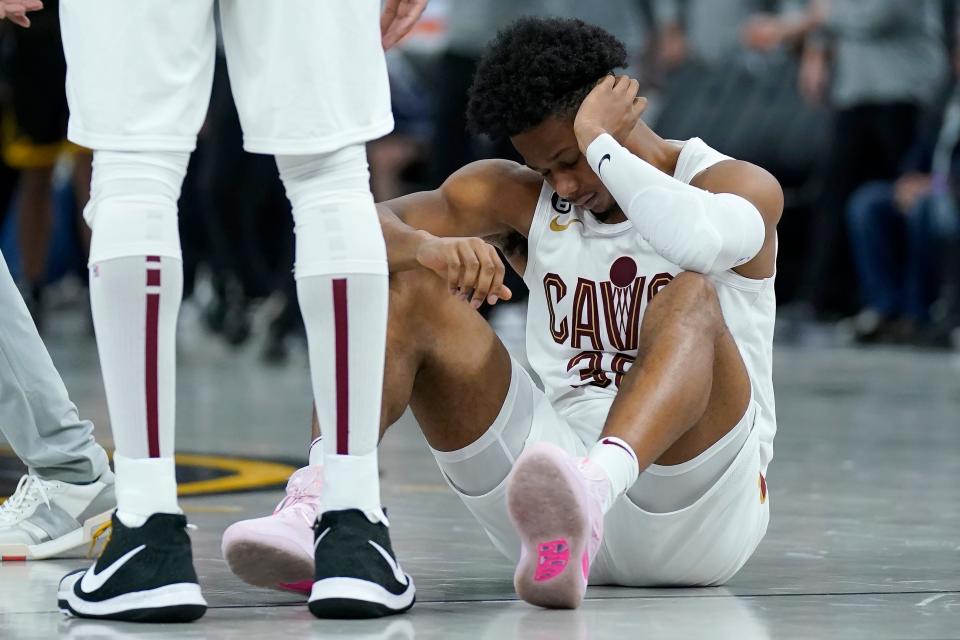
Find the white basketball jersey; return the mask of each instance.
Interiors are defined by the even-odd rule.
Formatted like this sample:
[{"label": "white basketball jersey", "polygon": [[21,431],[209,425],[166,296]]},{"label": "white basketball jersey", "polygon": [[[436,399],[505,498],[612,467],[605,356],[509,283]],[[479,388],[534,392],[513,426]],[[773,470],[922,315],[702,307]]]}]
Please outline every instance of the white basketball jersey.
[{"label": "white basketball jersey", "polygon": [[[647,305],[656,293],[683,270],[655,252],[634,230],[630,221],[603,225],[591,213],[559,197],[548,184],[544,183],[528,237],[528,258],[524,279],[530,291],[526,331],[527,355],[553,405],[587,443],[595,441],[602,429],[606,410],[616,394],[620,381],[637,355],[640,324]],[[756,281],[730,271],[711,275],[727,325],[740,350],[751,379],[754,398],[761,408],[754,428],[759,430],[763,472],[770,462],[776,426],[772,371],[772,345],[775,317],[774,277]],[[697,137],[684,142],[674,176],[686,184],[705,169],[727,158],[707,145]]]}]

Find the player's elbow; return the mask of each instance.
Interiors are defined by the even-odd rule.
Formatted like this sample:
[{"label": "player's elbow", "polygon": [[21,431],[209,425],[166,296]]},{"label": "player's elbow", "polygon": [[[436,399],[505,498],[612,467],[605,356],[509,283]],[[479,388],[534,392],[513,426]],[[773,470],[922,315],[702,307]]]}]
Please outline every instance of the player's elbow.
[{"label": "player's elbow", "polygon": [[730,194],[718,194],[718,197],[725,201],[723,222],[717,225],[717,230],[720,237],[720,248],[714,266],[714,270],[726,270],[740,266],[748,262],[758,255],[764,246],[767,230],[766,220],[757,206],[748,199]]},{"label": "player's elbow", "polygon": [[763,168],[752,165],[749,177],[745,181],[744,188],[740,195],[750,202],[758,211],[765,227],[775,229],[782,216],[785,203],[784,195],[781,185],[775,177]]}]

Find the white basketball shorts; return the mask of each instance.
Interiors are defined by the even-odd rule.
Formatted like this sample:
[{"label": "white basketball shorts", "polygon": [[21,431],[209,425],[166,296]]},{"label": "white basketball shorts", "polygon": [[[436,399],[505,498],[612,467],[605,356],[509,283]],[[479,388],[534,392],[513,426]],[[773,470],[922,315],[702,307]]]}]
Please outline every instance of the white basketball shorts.
[{"label": "white basketball shorts", "polygon": [[[220,0],[223,40],[231,84],[244,133],[244,148],[250,152],[295,155],[325,153],[383,136],[393,128],[386,66],[379,33],[380,0]],[[67,92],[70,111],[69,140],[97,150],[161,151],[192,151],[207,111],[215,60],[214,0],[63,0],[60,4],[63,42],[67,63]]]}]

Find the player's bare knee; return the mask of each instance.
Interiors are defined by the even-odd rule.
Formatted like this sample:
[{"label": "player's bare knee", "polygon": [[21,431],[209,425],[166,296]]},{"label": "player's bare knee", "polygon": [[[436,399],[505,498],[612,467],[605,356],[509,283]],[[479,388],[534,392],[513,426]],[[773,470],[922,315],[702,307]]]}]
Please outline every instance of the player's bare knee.
[{"label": "player's bare knee", "polygon": [[697,330],[711,333],[722,328],[724,321],[715,286],[707,276],[694,272],[681,272],[653,298],[647,310],[647,315],[652,317],[669,316],[673,322],[680,321],[687,325],[693,325]]},{"label": "player's bare knee", "polygon": [[685,293],[691,304],[697,308],[708,308],[719,310],[719,301],[715,286],[706,275],[694,272],[685,271],[678,274],[668,286],[672,286],[684,289]]}]

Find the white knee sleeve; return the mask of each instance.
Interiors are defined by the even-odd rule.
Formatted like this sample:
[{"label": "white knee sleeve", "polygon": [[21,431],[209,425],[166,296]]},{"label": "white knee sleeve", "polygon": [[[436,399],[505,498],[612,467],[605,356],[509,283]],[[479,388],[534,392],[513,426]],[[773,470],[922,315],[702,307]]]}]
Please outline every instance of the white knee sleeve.
[{"label": "white knee sleeve", "polygon": [[91,191],[91,198],[84,211],[84,217],[92,231],[90,264],[117,258],[150,255],[181,259],[177,214],[177,203],[189,159],[188,152],[160,152],[96,151],[94,155]]},{"label": "white knee sleeve", "polygon": [[485,495],[503,483],[511,471],[516,460],[522,452],[531,431],[534,418],[534,385],[526,373],[514,361],[512,368],[510,385],[499,414],[492,425],[475,441],[456,451],[441,451],[431,448],[438,465],[450,484],[460,493],[471,496]]},{"label": "white knee sleeve", "polygon": [[297,279],[311,276],[339,274],[387,274],[386,249],[369,184],[369,173],[364,145],[355,145],[327,154],[300,156],[276,156],[279,173],[293,208],[296,238],[296,260],[295,275]]}]

